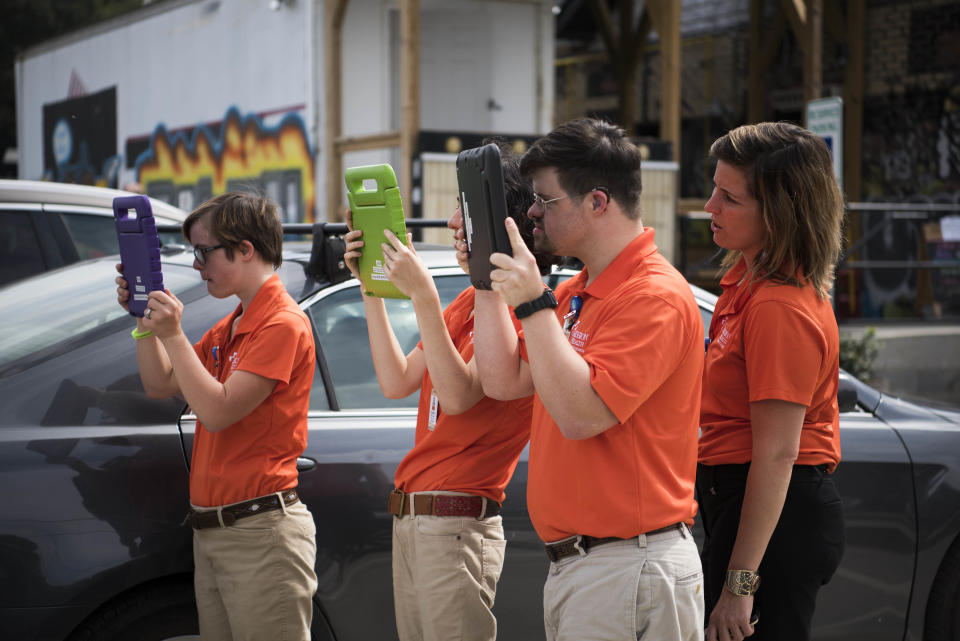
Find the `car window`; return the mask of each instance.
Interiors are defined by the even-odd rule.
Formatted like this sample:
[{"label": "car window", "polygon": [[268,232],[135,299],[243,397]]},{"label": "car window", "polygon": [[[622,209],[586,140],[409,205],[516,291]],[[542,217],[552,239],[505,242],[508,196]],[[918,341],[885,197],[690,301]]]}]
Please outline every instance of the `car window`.
[{"label": "car window", "polygon": [[[330,372],[338,404],[341,409],[352,409],[386,407],[416,407],[419,395],[415,393],[403,399],[388,399],[382,395],[372,364],[362,297],[357,285],[333,293],[316,301],[307,310],[314,324],[321,352]],[[400,299],[384,299],[389,319],[403,352],[407,353],[419,343],[419,333],[415,315],[411,301]],[[466,275],[436,276],[435,281],[444,309],[469,283]],[[312,409],[319,409],[320,399],[325,399],[322,389],[323,382],[319,375],[315,376]]]},{"label": "car window", "polygon": [[[66,270],[56,270],[12,284],[0,291],[0,309],[17,311],[0,314],[0,367],[110,322],[127,314],[116,302],[116,290],[113,281],[115,274],[110,263],[98,261],[87,264],[79,264]],[[198,282],[198,276],[192,269],[164,270],[164,286],[178,295]],[[99,291],[101,295],[90,295]]]},{"label": "car window", "polygon": [[0,267],[0,285],[16,281],[33,274],[43,272],[46,268],[44,258],[31,219],[31,213],[26,211],[10,210],[0,210]]},{"label": "car window", "polygon": [[61,216],[73,240],[80,260],[96,258],[119,253],[117,234],[112,216],[66,212],[51,212],[51,215],[57,215]]}]

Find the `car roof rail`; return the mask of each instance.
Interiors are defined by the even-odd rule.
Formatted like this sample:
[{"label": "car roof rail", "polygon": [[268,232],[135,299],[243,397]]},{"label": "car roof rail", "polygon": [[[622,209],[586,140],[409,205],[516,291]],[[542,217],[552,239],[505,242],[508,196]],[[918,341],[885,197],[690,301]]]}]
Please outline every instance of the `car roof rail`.
[{"label": "car roof rail", "polygon": [[[326,280],[333,284],[349,279],[351,275],[343,259],[345,251],[345,242],[342,236],[348,231],[346,223],[316,222],[318,223],[282,223],[283,234],[313,235],[313,239],[309,261],[304,269],[307,275],[313,278]],[[405,224],[408,229],[439,228],[446,227],[447,221],[443,219],[406,219]],[[173,224],[157,224],[158,232],[179,233],[182,226]]]}]

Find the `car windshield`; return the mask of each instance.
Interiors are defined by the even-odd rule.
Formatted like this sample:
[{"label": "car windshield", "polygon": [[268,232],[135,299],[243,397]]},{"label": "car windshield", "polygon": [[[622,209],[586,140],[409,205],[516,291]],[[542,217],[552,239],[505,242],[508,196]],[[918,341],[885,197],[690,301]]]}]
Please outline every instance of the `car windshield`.
[{"label": "car windshield", "polygon": [[[94,261],[47,273],[0,288],[0,309],[5,310],[0,316],[0,367],[47,348],[69,338],[76,337],[127,314],[117,303],[112,262]],[[165,287],[177,294],[200,282],[198,274],[190,269],[166,269],[163,274]]]}]

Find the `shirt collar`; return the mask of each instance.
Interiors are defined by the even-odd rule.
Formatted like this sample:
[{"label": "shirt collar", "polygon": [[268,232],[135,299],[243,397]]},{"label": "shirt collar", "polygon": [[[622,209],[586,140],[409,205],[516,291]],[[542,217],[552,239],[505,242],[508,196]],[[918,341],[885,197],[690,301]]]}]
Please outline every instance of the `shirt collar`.
[{"label": "shirt collar", "polygon": [[[657,249],[654,240],[654,228],[646,227],[643,232],[633,239],[595,279],[590,285],[583,290],[585,294],[595,298],[602,299],[609,295],[627,279],[645,259],[655,253]],[[589,278],[586,267],[575,278],[574,287],[580,290]]]},{"label": "shirt collar", "polygon": [[750,298],[758,283],[754,282],[748,285],[746,281],[748,278],[747,268],[745,258],[741,257],[737,263],[724,275],[720,282],[725,294],[729,294],[732,298],[730,312],[734,313],[739,311]]},{"label": "shirt collar", "polygon": [[248,332],[261,324],[270,312],[275,311],[283,294],[285,289],[278,275],[274,273],[259,289],[255,295],[248,309],[244,310],[240,304],[234,312],[234,318],[242,313],[234,335]]}]

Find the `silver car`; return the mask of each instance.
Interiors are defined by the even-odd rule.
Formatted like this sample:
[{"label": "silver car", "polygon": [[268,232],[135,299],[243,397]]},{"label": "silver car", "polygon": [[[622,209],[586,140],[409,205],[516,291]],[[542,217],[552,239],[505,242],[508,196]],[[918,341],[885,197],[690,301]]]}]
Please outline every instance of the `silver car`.
[{"label": "silver car", "polygon": [[[133,195],[128,192],[90,186],[50,182],[0,179],[0,286],[28,276],[83,260],[118,253],[118,241],[113,221],[112,202],[115,197]],[[158,200],[150,200],[157,224],[180,225],[187,214],[181,210]],[[165,244],[183,243],[178,233],[168,232],[160,236]]]}]

